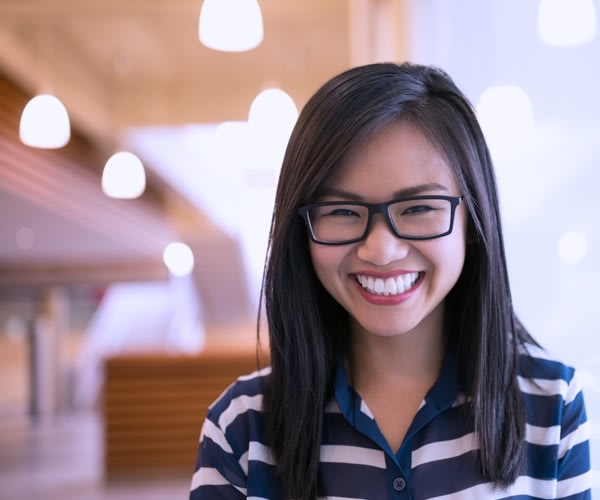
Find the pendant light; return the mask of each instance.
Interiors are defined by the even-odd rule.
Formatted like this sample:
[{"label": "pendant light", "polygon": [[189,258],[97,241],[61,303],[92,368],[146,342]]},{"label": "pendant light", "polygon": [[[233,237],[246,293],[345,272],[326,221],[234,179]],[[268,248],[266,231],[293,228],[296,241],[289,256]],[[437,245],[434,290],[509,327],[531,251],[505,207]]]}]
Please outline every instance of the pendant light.
[{"label": "pendant light", "polygon": [[194,268],[194,256],[190,247],[184,243],[180,242],[170,242],[163,252],[163,262],[169,270],[174,276],[185,276],[190,274]]},{"label": "pendant light", "polygon": [[230,52],[239,52],[251,50],[259,45],[263,38],[263,23],[261,11],[257,0],[204,0],[200,14],[198,32],[201,43],[210,48],[216,50]]},{"label": "pendant light", "polygon": [[597,28],[597,15],[593,0],[541,0],[538,9],[538,34],[541,40],[548,45],[556,47],[572,47],[584,44],[590,41],[596,36]]},{"label": "pendant light", "polygon": [[129,152],[121,151],[111,156],[105,165],[102,176],[102,188],[104,193],[111,198],[132,199],[139,197],[145,190],[146,180],[144,168],[141,162],[137,156]]},{"label": "pendant light", "polygon": [[261,166],[278,170],[281,165],[290,136],[298,116],[297,106],[290,95],[278,88],[268,88],[259,93],[251,103],[248,116],[248,123],[252,137],[251,142],[254,157]]},{"label": "pendant light", "polygon": [[497,163],[503,166],[509,164],[513,159],[529,142],[535,127],[535,119],[533,106],[530,98],[524,90],[514,84],[504,86],[493,86],[486,89],[479,98],[476,108],[478,117],[492,156]]},{"label": "pendant light", "polygon": [[20,140],[25,144],[32,147],[53,149],[65,146],[70,141],[70,123],[68,114],[66,109],[62,102],[55,96],[47,94],[42,94],[34,97],[28,102],[23,110],[21,117],[19,131]]}]

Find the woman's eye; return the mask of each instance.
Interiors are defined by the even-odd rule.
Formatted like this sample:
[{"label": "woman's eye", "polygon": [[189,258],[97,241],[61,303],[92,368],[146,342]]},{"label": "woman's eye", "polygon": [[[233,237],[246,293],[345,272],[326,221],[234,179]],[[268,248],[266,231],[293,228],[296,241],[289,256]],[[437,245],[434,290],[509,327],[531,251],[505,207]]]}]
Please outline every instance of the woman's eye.
[{"label": "woman's eye", "polygon": [[408,208],[404,210],[403,214],[405,214],[409,215],[413,214],[417,215],[429,212],[435,210],[433,207],[425,205],[416,205],[414,206],[408,207]]},{"label": "woman's eye", "polygon": [[354,217],[359,217],[360,215],[355,211],[351,209],[347,208],[332,208],[327,212],[322,215],[326,216],[347,217],[356,216]]}]

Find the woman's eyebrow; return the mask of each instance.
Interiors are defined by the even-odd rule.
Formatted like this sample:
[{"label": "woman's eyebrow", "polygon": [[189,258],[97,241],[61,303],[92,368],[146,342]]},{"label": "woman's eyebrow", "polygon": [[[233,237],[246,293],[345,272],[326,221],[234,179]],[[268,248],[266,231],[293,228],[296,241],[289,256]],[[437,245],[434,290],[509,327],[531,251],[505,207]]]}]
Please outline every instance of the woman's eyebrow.
[{"label": "woman's eyebrow", "polygon": [[364,197],[358,194],[343,190],[334,188],[326,188],[322,193],[319,198],[329,197],[333,197],[351,201],[360,201],[364,200]]},{"label": "woman's eyebrow", "polygon": [[[448,188],[442,184],[436,183],[429,183],[425,184],[421,184],[400,189],[393,193],[393,198],[399,198],[418,195],[428,192],[435,191],[442,191],[447,192]],[[328,188],[322,193],[321,197],[334,197],[352,201],[363,201],[365,197],[357,193],[335,188]]]},{"label": "woman's eyebrow", "polygon": [[413,196],[422,194],[426,192],[437,191],[448,191],[447,187],[441,184],[437,183],[429,183],[427,184],[423,184],[407,187],[394,192],[394,198],[399,198],[409,196]]}]

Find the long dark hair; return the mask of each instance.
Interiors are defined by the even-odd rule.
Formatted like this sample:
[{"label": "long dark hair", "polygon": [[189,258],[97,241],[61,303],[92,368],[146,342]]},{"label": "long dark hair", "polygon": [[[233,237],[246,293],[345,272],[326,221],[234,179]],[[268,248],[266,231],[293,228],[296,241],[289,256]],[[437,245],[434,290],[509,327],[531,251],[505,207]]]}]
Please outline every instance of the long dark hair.
[{"label": "long dark hair", "polygon": [[266,438],[275,456],[278,470],[287,494],[294,498],[311,499],[318,497],[319,452],[324,409],[333,393],[333,375],[338,357],[345,353],[349,343],[349,315],[324,289],[314,273],[309,255],[307,233],[297,212],[299,206],[316,200],[330,177],[354,149],[391,123],[406,119],[419,128],[447,160],[464,195],[469,217],[467,253],[462,275],[447,298],[446,321],[449,344],[457,348],[461,384],[472,399],[471,418],[480,441],[481,473],[485,480],[504,486],[514,482],[523,466],[525,414],[516,376],[517,352],[520,343],[531,339],[516,319],[513,311],[500,222],[498,195],[490,155],[471,105],[447,74],[436,68],[412,64],[377,63],[350,69],[326,82],[305,105],[292,133],[284,159],[276,195],[263,286],[264,301],[269,331],[272,371],[265,395]]}]

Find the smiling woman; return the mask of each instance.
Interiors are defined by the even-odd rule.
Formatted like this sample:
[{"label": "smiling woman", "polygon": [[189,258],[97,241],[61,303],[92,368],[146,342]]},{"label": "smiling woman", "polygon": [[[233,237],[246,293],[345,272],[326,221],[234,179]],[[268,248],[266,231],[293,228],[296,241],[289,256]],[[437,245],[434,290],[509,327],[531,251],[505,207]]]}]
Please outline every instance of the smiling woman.
[{"label": "smiling woman", "polygon": [[209,409],[203,428],[190,499],[243,498],[502,498],[590,498],[588,427],[579,379],[574,370],[546,353],[519,322],[512,307],[494,174],[487,145],[470,103],[446,73],[436,68],[407,64],[370,64],[345,71],[324,84],[306,104],[290,137],[277,189],[263,288],[271,351],[271,366],[238,380]]}]

